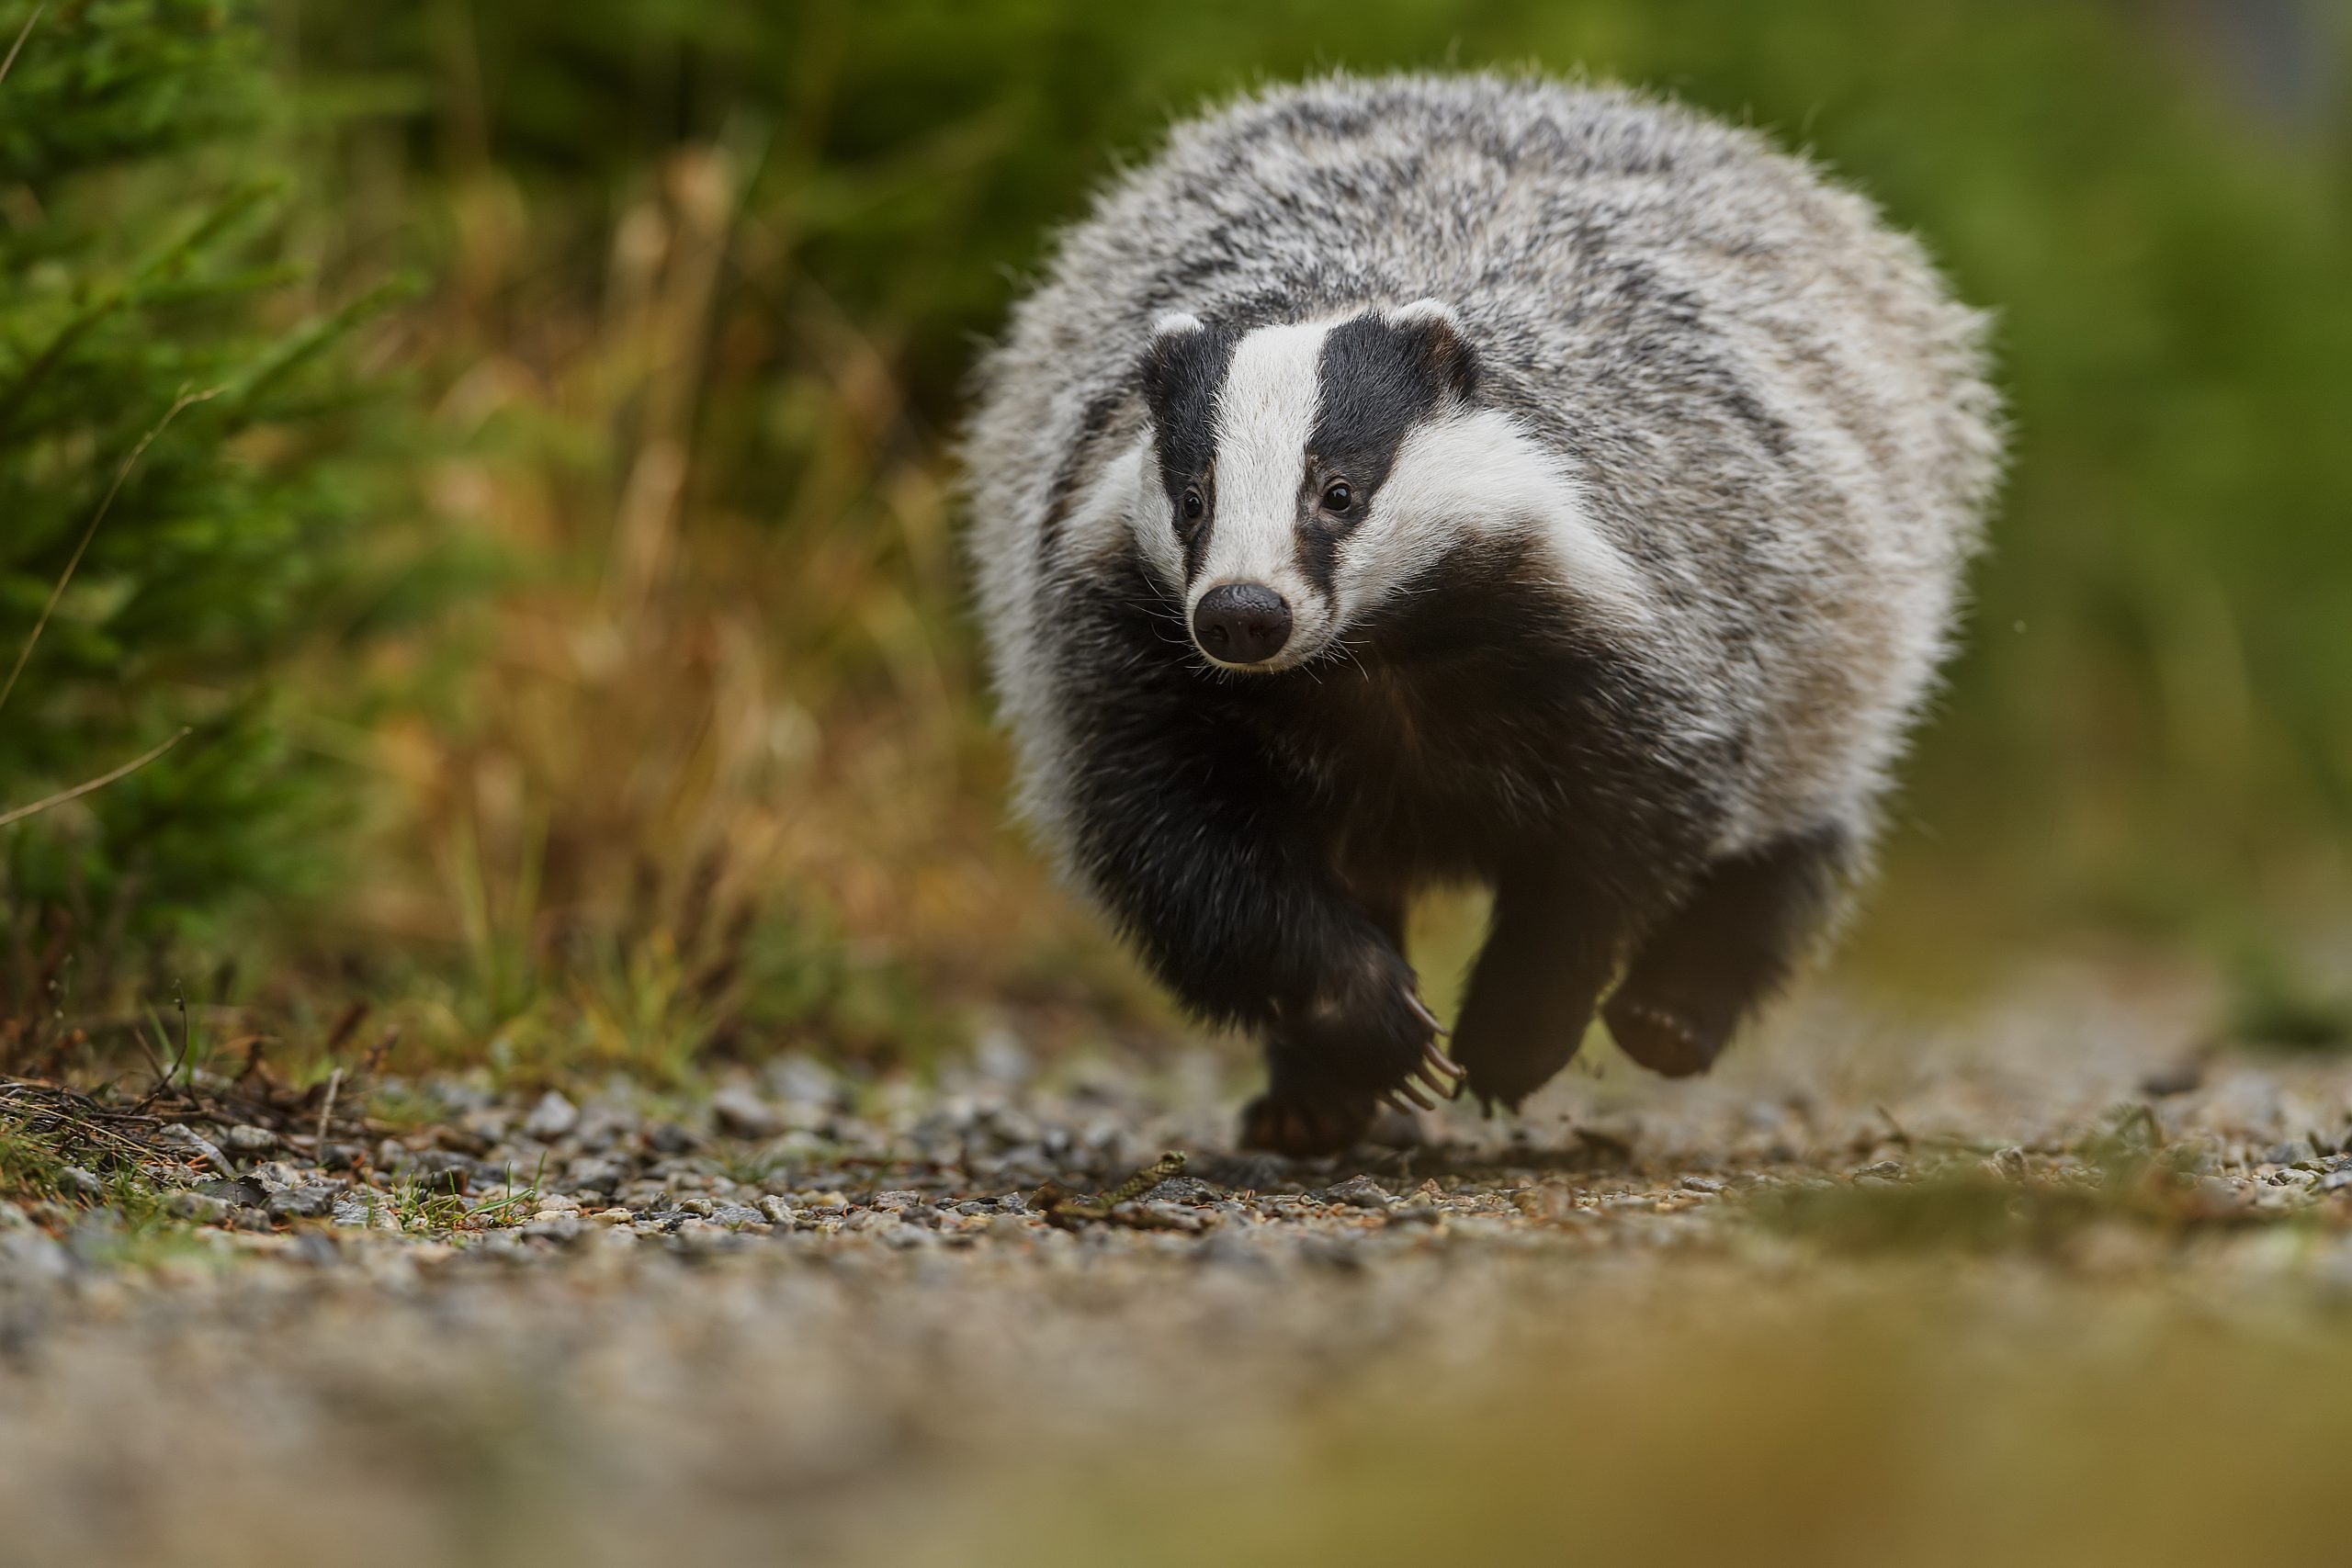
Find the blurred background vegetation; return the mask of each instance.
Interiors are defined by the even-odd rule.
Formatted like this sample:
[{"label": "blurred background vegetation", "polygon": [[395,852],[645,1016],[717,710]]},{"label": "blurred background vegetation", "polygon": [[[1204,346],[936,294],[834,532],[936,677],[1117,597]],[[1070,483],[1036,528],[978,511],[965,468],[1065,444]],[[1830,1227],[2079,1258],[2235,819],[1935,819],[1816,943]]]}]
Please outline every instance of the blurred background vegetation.
[{"label": "blurred background vegetation", "polygon": [[291,1036],[329,1036],[355,997],[393,1009],[413,1050],[520,1066],[622,1061],[660,1070],[791,1042],[871,1060],[922,1059],[1002,1008],[1045,1036],[1156,1018],[1135,976],[1009,833],[958,564],[950,446],[970,356],[1091,188],[1205,98],[1325,68],[1532,65],[1648,85],[1808,149],[1925,237],[1972,301],[1993,308],[2017,450],[1964,654],[1918,753],[1847,976],[1948,986],[2064,937],[2233,965],[2257,1007],[2313,1032],[2291,934],[2335,928],[2352,885],[2352,10],[2320,0],[1407,0],[1108,8],[1074,0],[746,6],[693,0],[0,0],[0,43],[25,36],[0,99],[0,656],[15,658],[118,476],[124,482],[0,716],[0,812],[74,785],[191,728],[188,739],[118,784],[0,831],[0,1068],[53,1055],[175,977],[222,1006],[267,1006]]}]

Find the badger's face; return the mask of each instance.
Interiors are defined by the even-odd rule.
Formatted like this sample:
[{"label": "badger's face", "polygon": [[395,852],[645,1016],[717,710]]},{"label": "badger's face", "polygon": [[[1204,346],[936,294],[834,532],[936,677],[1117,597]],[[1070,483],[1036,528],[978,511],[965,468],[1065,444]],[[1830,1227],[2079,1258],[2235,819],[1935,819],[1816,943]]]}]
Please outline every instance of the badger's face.
[{"label": "badger's face", "polygon": [[1164,582],[1181,586],[1187,625],[1199,651],[1220,667],[1269,672],[1302,664],[1343,640],[1349,626],[1441,557],[1453,541],[1455,502],[1481,480],[1464,465],[1492,467],[1496,441],[1516,442],[1500,416],[1482,423],[1472,403],[1477,367],[1452,311],[1433,300],[1330,321],[1235,332],[1181,314],[1160,320],[1144,361],[1143,386],[1150,417],[1134,521],[1142,552]]}]

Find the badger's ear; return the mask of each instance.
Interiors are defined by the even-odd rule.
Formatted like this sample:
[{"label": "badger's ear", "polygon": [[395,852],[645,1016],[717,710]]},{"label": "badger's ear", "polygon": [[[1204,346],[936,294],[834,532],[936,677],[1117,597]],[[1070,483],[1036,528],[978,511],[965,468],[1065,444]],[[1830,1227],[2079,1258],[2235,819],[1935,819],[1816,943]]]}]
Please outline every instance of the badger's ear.
[{"label": "badger's ear", "polygon": [[1450,305],[1437,299],[1426,297],[1384,311],[1385,321],[1406,336],[1428,378],[1465,400],[1475,395],[1480,377],[1477,355],[1466,339],[1460,319]]},{"label": "badger's ear", "polygon": [[1185,311],[1172,310],[1161,314],[1153,321],[1150,334],[1155,341],[1178,334],[1206,331],[1205,324],[1196,316]]}]

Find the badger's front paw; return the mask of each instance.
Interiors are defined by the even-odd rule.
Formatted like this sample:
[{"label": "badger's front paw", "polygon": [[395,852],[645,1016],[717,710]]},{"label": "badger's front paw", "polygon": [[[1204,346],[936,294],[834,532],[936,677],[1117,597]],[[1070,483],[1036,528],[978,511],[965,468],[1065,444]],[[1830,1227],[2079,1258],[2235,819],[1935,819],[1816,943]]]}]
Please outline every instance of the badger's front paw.
[{"label": "badger's front paw", "polygon": [[1265,1151],[1294,1158],[1309,1158],[1338,1153],[1361,1142],[1373,1124],[1376,1105],[1369,1099],[1295,1099],[1273,1089],[1251,1100],[1242,1112],[1238,1139],[1241,1148]]},{"label": "badger's front paw", "polygon": [[1318,1081],[1331,1092],[1430,1107],[1432,1096],[1450,1099],[1458,1089],[1461,1072],[1436,1043],[1444,1030],[1419,997],[1413,971],[1385,945],[1371,950],[1343,972],[1325,976],[1310,997],[1277,1010],[1282,1057],[1302,1083]]}]

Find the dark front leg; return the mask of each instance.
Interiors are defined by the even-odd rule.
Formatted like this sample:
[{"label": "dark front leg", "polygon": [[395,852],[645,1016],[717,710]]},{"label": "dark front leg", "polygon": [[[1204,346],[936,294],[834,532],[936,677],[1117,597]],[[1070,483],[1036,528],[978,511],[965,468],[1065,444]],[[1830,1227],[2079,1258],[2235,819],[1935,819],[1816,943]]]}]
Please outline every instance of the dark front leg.
[{"label": "dark front leg", "polygon": [[1208,1021],[1251,1029],[1267,1041],[1272,1074],[1266,1114],[1256,1108],[1244,1122],[1245,1142],[1291,1154],[1326,1153],[1355,1141],[1381,1097],[1414,1079],[1452,1087],[1434,1046],[1435,1021],[1419,999],[1414,974],[1377,916],[1342,885],[1311,818],[1293,807],[1280,784],[1236,735],[1171,725],[1125,728],[1091,760],[1080,797],[1079,843],[1086,874],[1160,979],[1193,1011]]},{"label": "dark front leg", "polygon": [[1705,872],[1682,905],[1640,942],[1623,981],[1605,1009],[1610,1030],[1621,1049],[1640,1065],[1672,1077],[1707,1071],[1747,1014],[1787,979],[1804,945],[1818,928],[1849,851],[1850,838],[1835,827],[1785,837],[1747,854],[1723,859]]},{"label": "dark front leg", "polygon": [[1467,1089],[1490,1109],[1497,1101],[1513,1108],[1560,1071],[1574,1057],[1618,956],[1626,921],[1618,905],[1573,872],[1533,866],[1503,876],[1497,885],[1487,939],[1479,955],[1454,1034],[1452,1052],[1467,1073]]},{"label": "dark front leg", "polygon": [[[1368,1090],[1351,1073],[1332,1070],[1334,1060],[1345,1060],[1345,1041],[1335,1040],[1318,1050],[1317,1032],[1286,1011],[1274,1024],[1266,1044],[1269,1087],[1242,1112],[1241,1146],[1304,1157],[1336,1152],[1362,1141],[1381,1110],[1384,1098],[1393,1106],[1408,1100],[1430,1109],[1430,1094],[1447,1095],[1455,1072],[1435,1049],[1433,1019],[1420,1015],[1431,1032],[1423,1036],[1418,1059],[1406,1066],[1405,1077]],[[1404,953],[1404,899],[1398,896],[1362,897],[1363,910],[1392,952]]]}]

